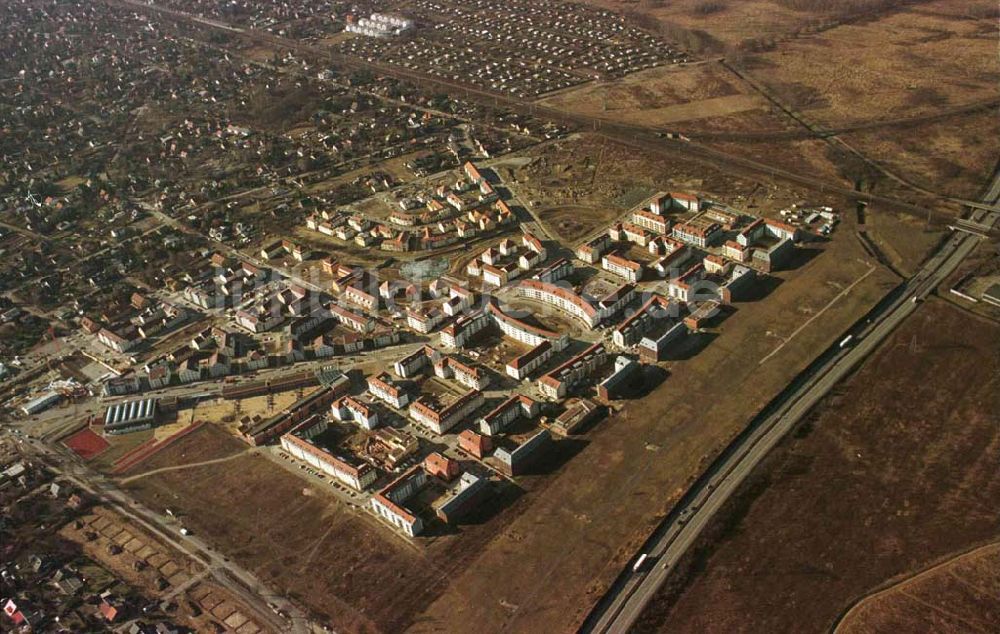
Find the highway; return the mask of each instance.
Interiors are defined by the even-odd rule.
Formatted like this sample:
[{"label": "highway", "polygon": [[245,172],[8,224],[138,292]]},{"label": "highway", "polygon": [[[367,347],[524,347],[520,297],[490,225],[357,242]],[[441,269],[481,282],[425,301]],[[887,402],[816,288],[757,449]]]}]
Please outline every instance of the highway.
[{"label": "highway", "polygon": [[[784,436],[840,381],[870,354],[973,252],[980,240],[978,236],[955,231],[914,276],[899,286],[812,364],[764,409],[700,477],[646,542],[639,553],[647,555],[647,563],[634,572],[633,563],[640,555],[633,558],[583,624],[581,632],[616,633],[628,631],[668,577],[681,557],[696,541],[702,531],[755,467]],[[972,208],[970,218],[973,222],[995,228],[1000,218],[1000,211]],[[1000,175],[998,170],[982,200],[991,208],[1000,198]],[[840,344],[849,334],[853,339],[842,348]]]}]

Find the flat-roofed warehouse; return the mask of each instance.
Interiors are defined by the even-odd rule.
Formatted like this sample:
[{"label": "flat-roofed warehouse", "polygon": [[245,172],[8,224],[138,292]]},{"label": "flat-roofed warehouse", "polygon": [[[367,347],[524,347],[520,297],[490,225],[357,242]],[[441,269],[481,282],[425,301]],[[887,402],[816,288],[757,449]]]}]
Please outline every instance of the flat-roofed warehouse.
[{"label": "flat-roofed warehouse", "polygon": [[108,407],[104,420],[104,433],[109,434],[118,434],[149,429],[153,427],[158,411],[158,400],[151,398],[147,398],[122,402]]}]

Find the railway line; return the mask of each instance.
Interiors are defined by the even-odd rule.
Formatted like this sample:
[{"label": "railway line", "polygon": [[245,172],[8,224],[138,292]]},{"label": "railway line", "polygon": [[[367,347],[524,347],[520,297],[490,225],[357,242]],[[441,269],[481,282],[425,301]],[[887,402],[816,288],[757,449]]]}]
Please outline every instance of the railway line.
[{"label": "railway line", "polygon": [[[343,55],[326,48],[280,36],[261,30],[233,26],[221,21],[134,0],[102,0],[111,6],[158,14],[176,21],[220,30],[253,42],[289,51],[312,61],[323,61],[348,71],[367,71],[413,83],[427,90],[442,91],[461,96],[491,108],[502,108],[520,114],[548,119],[554,122],[572,125],[610,139],[660,154],[680,156],[732,172],[757,178],[765,177],[801,186],[820,193],[837,195],[849,200],[878,203],[881,207],[923,219],[932,219],[944,227],[954,215],[929,209],[925,206],[828,182],[823,179],[787,170],[715,149],[694,141],[665,138],[664,131],[647,127],[610,121],[597,117],[566,112],[513,97],[488,91],[439,77],[435,77],[368,60]],[[941,201],[954,203],[953,199],[935,194]]]}]

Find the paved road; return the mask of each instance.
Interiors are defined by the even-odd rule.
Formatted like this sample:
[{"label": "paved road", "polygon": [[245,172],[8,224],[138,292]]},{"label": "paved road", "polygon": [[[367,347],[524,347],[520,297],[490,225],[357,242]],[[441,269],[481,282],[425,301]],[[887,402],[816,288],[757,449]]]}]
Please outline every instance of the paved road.
[{"label": "paved road", "polygon": [[[209,571],[214,581],[224,587],[242,600],[258,622],[276,632],[292,632],[302,634],[320,630],[319,626],[310,621],[304,613],[285,598],[267,589],[254,575],[214,550],[196,535],[179,537],[180,523],[175,519],[160,515],[144,507],[106,478],[93,473],[62,452],[51,448],[36,439],[22,437],[22,448],[45,464],[55,473],[151,533],[165,543],[199,563]],[[287,620],[265,607],[265,600],[289,616]]]},{"label": "paved road", "polygon": [[[813,190],[871,203],[878,203],[881,207],[912,215],[922,220],[928,217],[928,208],[890,197],[859,191],[796,171],[785,170],[690,141],[662,138],[659,130],[643,126],[612,121],[595,116],[572,113],[507,95],[495,93],[458,82],[419,73],[400,67],[343,55],[329,48],[291,39],[253,28],[234,27],[224,22],[161,6],[145,4],[139,0],[103,0],[107,4],[140,11],[156,13],[167,18],[222,30],[250,40],[291,51],[306,58],[325,61],[347,70],[364,70],[414,83],[424,89],[448,92],[491,107],[508,109],[514,112],[579,126],[585,130],[660,154],[683,157],[738,173],[769,176],[774,179],[797,184]],[[930,214],[943,224],[953,216],[946,213],[934,213]],[[945,200],[953,200],[945,196],[938,196]]]},{"label": "paved road", "polygon": [[[695,542],[700,533],[753,469],[794,425],[865,358],[875,350],[959,265],[975,248],[981,238],[955,231],[914,277],[900,285],[863,320],[844,335],[853,335],[852,343],[842,348],[837,344],[830,348],[765,409],[696,482],[642,548],[649,561],[635,573],[631,562],[584,623],[582,632],[627,632],[672,571],[677,561]],[[976,209],[971,212],[971,220],[994,228],[1000,219],[1000,212]],[[1000,172],[997,172],[983,201],[994,205],[1000,197]]]}]

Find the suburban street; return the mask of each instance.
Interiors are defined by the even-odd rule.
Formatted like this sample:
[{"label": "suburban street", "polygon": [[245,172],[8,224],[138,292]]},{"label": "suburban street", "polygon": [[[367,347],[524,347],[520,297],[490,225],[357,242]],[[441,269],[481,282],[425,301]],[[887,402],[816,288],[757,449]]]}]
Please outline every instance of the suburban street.
[{"label": "suburban street", "polygon": [[[917,274],[890,293],[865,319],[847,332],[753,420],[690,489],[622,572],[580,629],[584,632],[625,632],[629,630],[666,580],[681,557],[696,541],[701,532],[754,468],[768,453],[824,396],[877,348],[974,250],[981,238],[955,230]],[[998,171],[982,201],[993,211],[973,207],[970,217],[974,222],[994,228],[1000,216],[995,206],[1000,196],[1000,175]],[[632,566],[641,554],[647,554],[647,563],[636,572]],[[842,348],[841,344],[849,334],[853,338]]]}]

